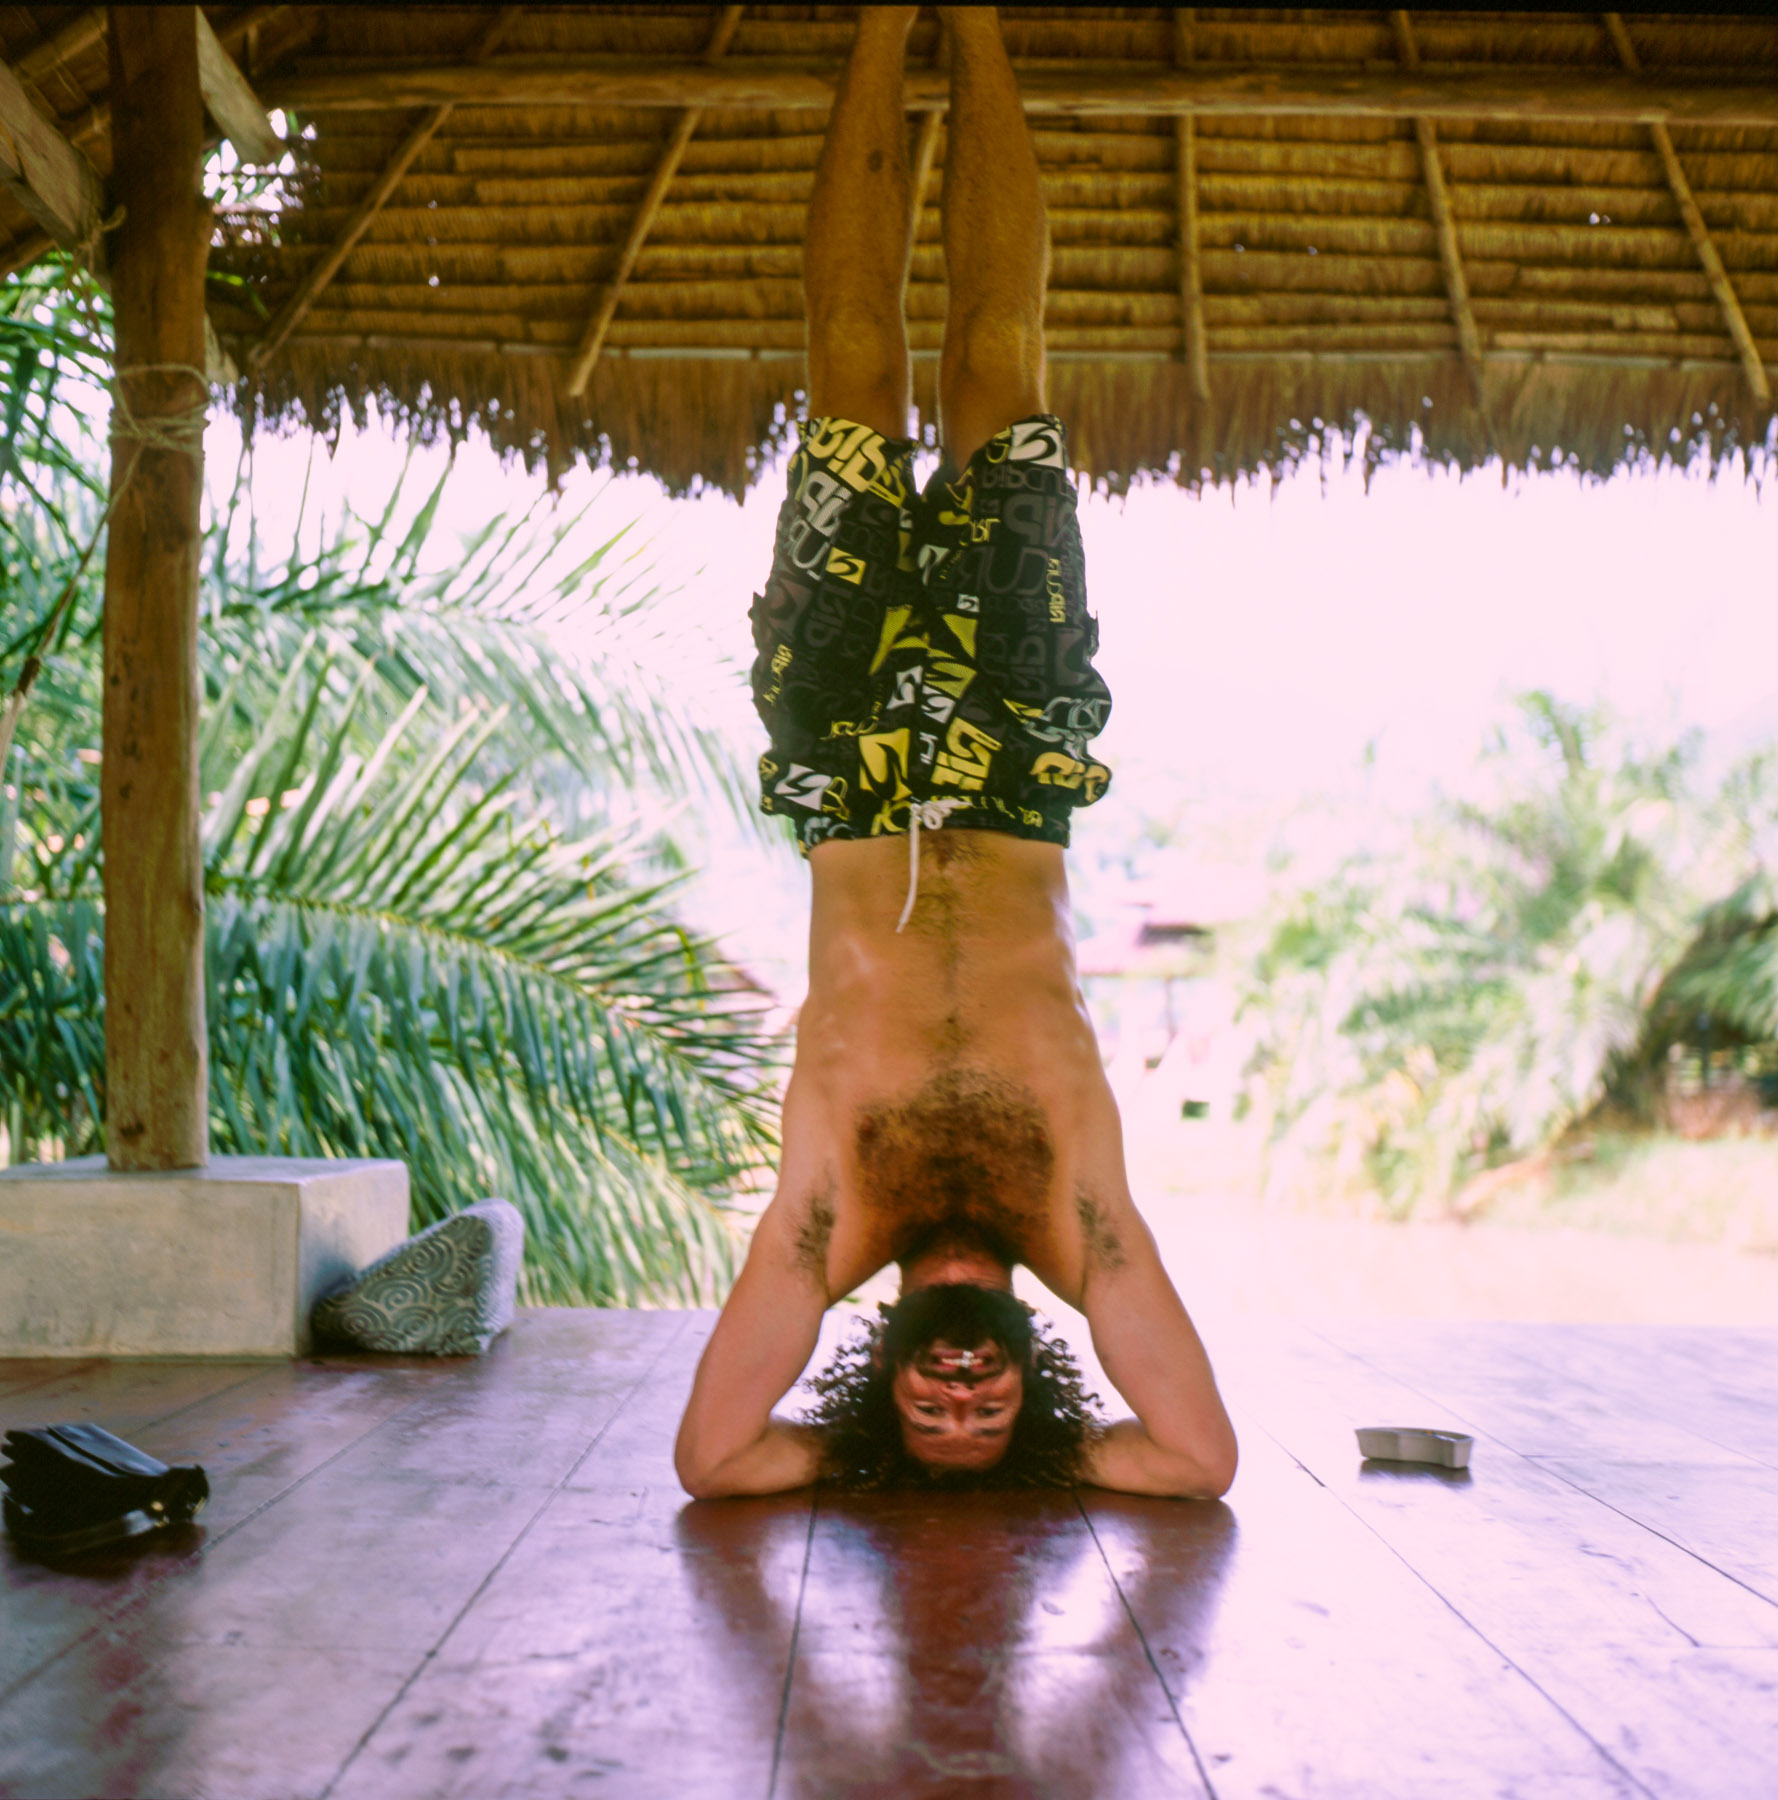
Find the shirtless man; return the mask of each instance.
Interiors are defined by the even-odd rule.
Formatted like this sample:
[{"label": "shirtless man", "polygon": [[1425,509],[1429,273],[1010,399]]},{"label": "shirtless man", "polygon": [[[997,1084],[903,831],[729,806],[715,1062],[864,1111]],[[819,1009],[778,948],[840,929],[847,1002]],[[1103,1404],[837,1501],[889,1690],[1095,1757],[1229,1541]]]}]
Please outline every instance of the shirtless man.
[{"label": "shirtless man", "polygon": [[[1233,1480],[1237,1446],[1204,1350],[1130,1195],[1116,1109],[1076,979],[1064,856],[1072,807],[1097,799],[1110,775],[1087,750],[1111,703],[1098,675],[1062,424],[1045,412],[1042,318],[1049,243],[1034,153],[993,8],[950,9],[951,98],[942,208],[949,302],[939,380],[944,464],[923,496],[913,491],[909,353],[901,306],[910,252],[910,191],[901,69],[913,8],[864,8],[818,169],[804,250],[810,394],[766,593],[754,602],[755,698],[772,740],[761,765],[764,808],[794,819],[812,871],[810,983],[784,1108],[780,1181],[700,1364],[676,1445],[679,1478],[696,1497],[778,1492],[825,1476],[857,1485],[1093,1484],[1162,1496],[1220,1496]],[[892,1261],[900,1263],[902,1300],[822,1378],[820,1423],[784,1421],[771,1413],[812,1357],[825,1309]],[[1089,1420],[1066,1348],[1042,1336],[1010,1289],[1015,1262],[1086,1315],[1103,1369],[1138,1415],[1105,1426]]]}]

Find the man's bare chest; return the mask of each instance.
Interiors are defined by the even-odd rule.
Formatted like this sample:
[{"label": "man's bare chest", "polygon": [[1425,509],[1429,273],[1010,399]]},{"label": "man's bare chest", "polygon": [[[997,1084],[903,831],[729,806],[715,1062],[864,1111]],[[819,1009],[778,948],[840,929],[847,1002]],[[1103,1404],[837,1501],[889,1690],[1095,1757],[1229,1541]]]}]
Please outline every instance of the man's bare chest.
[{"label": "man's bare chest", "polygon": [[1041,1270],[1055,1263],[1073,1224],[1067,1123],[1029,1087],[975,1068],[953,1067],[941,1070],[910,1092],[855,1108],[843,1141],[835,1240],[847,1261],[900,1262],[945,1238],[968,1238],[1009,1262],[1022,1262]]}]

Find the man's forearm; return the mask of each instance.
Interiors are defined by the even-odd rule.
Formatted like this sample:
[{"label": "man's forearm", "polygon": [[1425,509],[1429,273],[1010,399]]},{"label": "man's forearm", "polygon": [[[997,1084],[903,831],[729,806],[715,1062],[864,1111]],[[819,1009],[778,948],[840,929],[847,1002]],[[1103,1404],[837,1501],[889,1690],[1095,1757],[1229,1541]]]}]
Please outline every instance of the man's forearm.
[{"label": "man's forearm", "polygon": [[1163,1448],[1155,1443],[1138,1419],[1119,1420],[1099,1434],[1088,1453],[1084,1475],[1086,1483],[1122,1492],[1184,1498],[1214,1499],[1226,1492],[1234,1477],[1233,1446],[1199,1456]]},{"label": "man's forearm", "polygon": [[776,1493],[809,1485],[820,1475],[821,1439],[817,1427],[773,1417],[755,1441],[710,1467],[697,1466],[681,1452],[678,1461],[678,1475],[687,1492],[700,1499]]}]

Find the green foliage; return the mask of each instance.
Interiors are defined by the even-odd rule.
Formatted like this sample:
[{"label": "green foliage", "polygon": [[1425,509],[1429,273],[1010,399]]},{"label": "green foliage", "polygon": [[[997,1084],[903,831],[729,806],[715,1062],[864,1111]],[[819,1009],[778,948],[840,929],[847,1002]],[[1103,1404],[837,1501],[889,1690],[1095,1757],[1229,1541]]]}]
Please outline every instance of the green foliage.
[{"label": "green foliage", "polygon": [[1778,1024],[1778,912],[1773,903],[1778,794],[1765,761],[1750,762],[1713,790],[1699,778],[1695,742],[1647,754],[1622,740],[1606,719],[1533,694],[1484,760],[1482,795],[1418,819],[1394,853],[1356,858],[1331,882],[1294,897],[1257,960],[1247,1004],[1262,1022],[1259,1074],[1283,1158],[1330,1162],[1339,1180],[1372,1184],[1396,1213],[1449,1194],[1468,1174],[1548,1146],[1604,1103],[1647,1110],[1668,1050],[1708,1012],[1719,1030],[1770,1038]]},{"label": "green foliage", "polygon": [[[418,1223],[495,1192],[519,1204],[529,1225],[525,1293],[535,1302],[620,1304],[711,1295],[730,1273],[721,1202],[773,1149],[776,1055],[760,997],[713,947],[673,919],[671,837],[635,821],[669,817],[675,804],[745,805],[728,747],[677,712],[627,649],[650,597],[645,566],[617,530],[583,554],[581,518],[504,517],[448,545],[449,472],[405,514],[406,479],[377,519],[345,517],[274,554],[260,538],[245,470],[212,526],[202,593],[203,803],[212,1142],[217,1153],[398,1157],[410,1164]],[[89,569],[57,636],[7,762],[0,839],[0,1111],[13,1156],[77,1154],[102,1147],[103,933],[97,776],[100,582]],[[35,367],[8,443],[25,442],[1,495],[0,679],[7,686],[100,521],[95,481],[48,444],[81,444],[82,424]],[[67,332],[49,332],[61,383],[90,376]],[[42,305],[7,289],[22,343],[41,331]],[[572,616],[590,650],[564,654],[557,628]]]}]

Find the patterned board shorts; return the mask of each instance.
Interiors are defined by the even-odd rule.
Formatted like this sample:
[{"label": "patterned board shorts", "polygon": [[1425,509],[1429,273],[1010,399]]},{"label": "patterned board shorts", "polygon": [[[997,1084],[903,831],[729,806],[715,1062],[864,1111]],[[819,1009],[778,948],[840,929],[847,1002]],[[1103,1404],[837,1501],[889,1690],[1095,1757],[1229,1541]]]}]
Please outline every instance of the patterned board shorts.
[{"label": "patterned board shorts", "polygon": [[1092,665],[1098,627],[1086,604],[1083,555],[1061,421],[1039,415],[1010,425],[975,453],[961,476],[940,471],[921,495],[913,489],[913,444],[834,417],[802,423],[765,593],[753,600],[753,695],[771,744],[761,761],[762,810],[793,819],[805,852],[819,842],[907,832],[915,806],[921,828],[987,829],[1066,846],[1072,809],[1099,799],[1111,775],[1087,748],[1110,714],[1110,692]]}]

